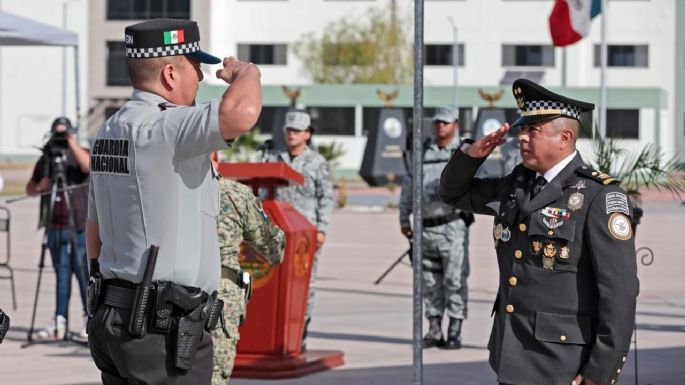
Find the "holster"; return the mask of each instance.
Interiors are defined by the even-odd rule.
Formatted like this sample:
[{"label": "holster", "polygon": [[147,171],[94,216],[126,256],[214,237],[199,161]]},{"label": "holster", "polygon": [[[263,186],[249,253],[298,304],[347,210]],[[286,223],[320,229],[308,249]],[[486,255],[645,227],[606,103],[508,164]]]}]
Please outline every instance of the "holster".
[{"label": "holster", "polygon": [[89,283],[87,291],[87,313],[88,317],[92,318],[94,316],[97,309],[102,291],[102,283],[103,279],[101,274],[98,271],[89,277]]},{"label": "holster", "polygon": [[165,333],[169,331],[172,325],[173,303],[164,300],[164,295],[167,285],[172,284],[169,282],[156,282],[155,298],[152,315],[151,316],[150,325],[151,329],[157,332]]},{"label": "holster", "polygon": [[97,259],[90,259],[90,271],[89,284],[87,290],[87,301],[86,308],[88,317],[92,318],[96,312],[100,299],[102,292],[102,285],[103,279],[99,269],[99,264]]},{"label": "holster", "polygon": [[191,312],[179,318],[176,333],[176,339],[174,360],[175,364],[179,369],[188,370],[192,367],[193,358],[196,352],[205,330],[207,319],[204,310],[204,305],[199,305]]},{"label": "holster", "polygon": [[206,323],[205,328],[209,333],[216,328],[219,320],[220,320],[223,311],[224,303],[221,299],[218,298],[218,292],[214,291],[209,297],[205,303],[203,311],[206,315]]}]

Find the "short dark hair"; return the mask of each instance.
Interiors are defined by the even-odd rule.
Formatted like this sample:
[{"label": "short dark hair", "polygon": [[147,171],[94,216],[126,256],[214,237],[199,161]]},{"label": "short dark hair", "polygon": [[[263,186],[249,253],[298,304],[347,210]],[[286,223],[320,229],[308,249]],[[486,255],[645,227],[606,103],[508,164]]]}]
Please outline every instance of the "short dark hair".
[{"label": "short dark hair", "polygon": [[172,64],[181,67],[184,65],[183,61],[180,56],[172,56],[152,58],[127,58],[127,64],[130,78],[134,86],[154,80],[165,65]]}]

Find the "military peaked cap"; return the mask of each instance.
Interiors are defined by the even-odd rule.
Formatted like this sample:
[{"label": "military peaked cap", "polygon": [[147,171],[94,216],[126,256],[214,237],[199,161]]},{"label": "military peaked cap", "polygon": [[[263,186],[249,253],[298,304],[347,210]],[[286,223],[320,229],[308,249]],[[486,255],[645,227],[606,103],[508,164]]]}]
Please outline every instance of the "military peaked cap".
[{"label": "military peaked cap", "polygon": [[580,121],[583,113],[594,109],[594,104],[571,99],[561,95],[554,93],[535,83],[526,79],[517,79],[512,85],[514,97],[520,112],[520,117],[510,127],[520,126],[528,123],[552,119],[564,116],[572,118]]},{"label": "military peaked cap", "polygon": [[126,27],[125,34],[126,56],[130,58],[153,58],[170,56],[185,55],[203,63],[214,64],[220,63],[221,59],[205,52],[200,49],[200,36],[198,27],[195,21],[161,18],[157,18],[139,23]]}]

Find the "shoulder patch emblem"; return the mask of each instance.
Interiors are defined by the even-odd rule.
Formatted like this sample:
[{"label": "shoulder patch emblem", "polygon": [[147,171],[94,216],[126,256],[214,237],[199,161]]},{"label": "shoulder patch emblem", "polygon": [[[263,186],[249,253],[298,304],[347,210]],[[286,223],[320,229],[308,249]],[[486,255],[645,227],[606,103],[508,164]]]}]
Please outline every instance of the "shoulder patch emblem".
[{"label": "shoulder patch emblem", "polygon": [[606,193],[606,214],[617,213],[622,213],[629,216],[629,208],[627,195],[623,193],[617,192]]},{"label": "shoulder patch emblem", "polygon": [[615,238],[619,240],[628,240],[632,238],[632,229],[631,225],[630,220],[627,216],[621,213],[614,213],[609,217],[608,224],[608,228],[611,235]]}]

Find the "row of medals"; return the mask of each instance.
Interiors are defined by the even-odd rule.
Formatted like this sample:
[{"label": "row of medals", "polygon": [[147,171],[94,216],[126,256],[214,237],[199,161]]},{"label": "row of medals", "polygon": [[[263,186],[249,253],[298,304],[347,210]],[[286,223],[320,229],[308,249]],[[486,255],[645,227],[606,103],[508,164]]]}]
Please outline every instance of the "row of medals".
[{"label": "row of medals", "polygon": [[[530,244],[535,255],[539,255],[541,250],[543,255],[542,262],[543,268],[553,270],[555,262],[555,256],[559,253],[559,258],[564,260],[570,258],[570,250],[566,245],[557,250],[557,246],[554,241],[548,240],[544,247],[542,241],[534,241]],[[544,216],[543,223],[551,230],[559,227],[563,224],[563,220],[569,218],[570,214],[567,210],[555,208],[547,207],[540,212]],[[567,204],[570,211],[576,211],[582,208],[584,201],[584,195],[578,190],[586,188],[584,180],[579,180],[574,187],[576,188],[576,192],[570,195]],[[500,223],[495,226],[492,233],[496,243],[500,241],[507,242],[511,239],[511,230]]]}]

